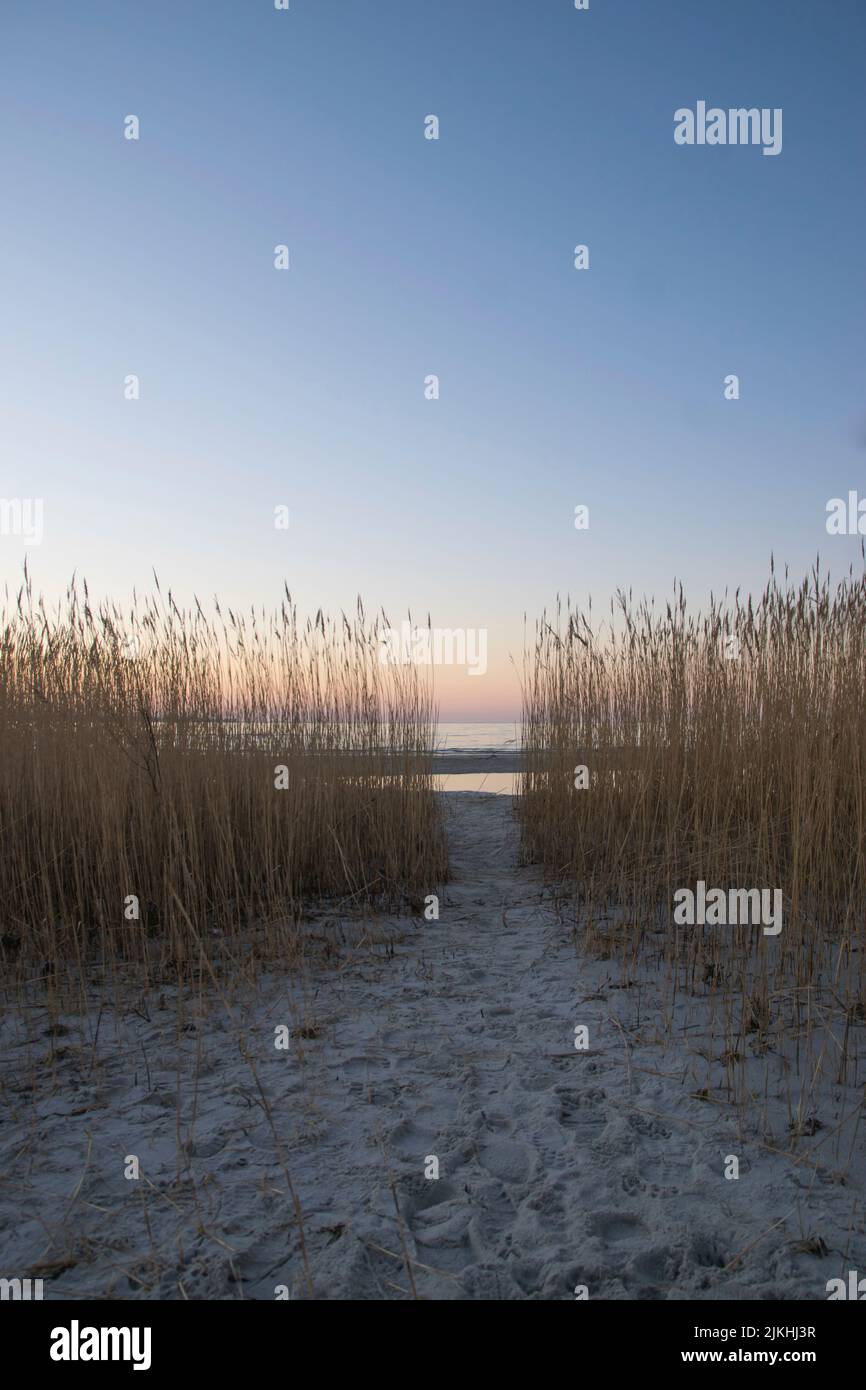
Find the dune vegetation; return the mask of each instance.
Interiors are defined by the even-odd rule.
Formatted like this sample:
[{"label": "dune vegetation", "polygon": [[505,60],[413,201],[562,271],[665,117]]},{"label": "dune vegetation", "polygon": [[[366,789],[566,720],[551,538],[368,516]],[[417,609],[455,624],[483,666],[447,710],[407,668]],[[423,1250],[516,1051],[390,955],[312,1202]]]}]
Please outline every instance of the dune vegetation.
[{"label": "dune vegetation", "polygon": [[[709,995],[714,1019],[706,1055],[723,1063],[718,1083],[739,1094],[745,1083],[737,1065],[748,1050],[769,1049],[783,1036],[820,1051],[820,1068],[855,1083],[854,1033],[866,1017],[866,572],[833,583],[818,567],[798,585],[781,578],[771,575],[760,599],[712,599],[705,612],[694,612],[681,588],[663,605],[619,593],[603,625],[568,604],[542,619],[525,659],[523,753],[518,803],[524,859],[538,864],[575,906],[575,929],[584,948],[609,959],[627,986],[647,969],[665,972],[669,1010],[658,1026],[670,1026],[679,993]],[[778,929],[721,914],[685,923],[674,903],[694,890],[722,898],[768,889],[781,905]]]},{"label": "dune vegetation", "polygon": [[26,575],[17,595],[8,596],[0,620],[0,967],[23,976],[36,970],[50,982],[137,965],[152,980],[184,978],[215,959],[246,976],[259,960],[292,960],[301,912],[314,900],[336,901],[344,908],[399,904],[433,888],[445,873],[444,840],[431,767],[435,710],[419,669],[380,661],[382,619],[368,620],[360,601],[352,618],[300,620],[288,592],[277,611],[241,614],[218,605],[183,610],[159,586],[124,613],[112,603],[92,604],[86,583],[71,583],[63,603],[50,612]]}]

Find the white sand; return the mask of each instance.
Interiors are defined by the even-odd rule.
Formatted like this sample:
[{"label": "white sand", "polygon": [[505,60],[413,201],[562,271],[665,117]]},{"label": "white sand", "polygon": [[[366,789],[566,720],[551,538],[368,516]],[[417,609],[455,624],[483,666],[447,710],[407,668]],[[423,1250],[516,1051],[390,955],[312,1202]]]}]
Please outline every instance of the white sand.
[{"label": "white sand", "polygon": [[[510,801],[500,796],[449,796],[453,880],[444,894],[440,922],[379,919],[372,928],[322,920],[311,929],[311,960],[300,981],[268,979],[231,1022],[220,1006],[178,1040],[172,994],[150,1004],[150,1018],[104,1013],[68,1022],[53,1065],[43,1017],[32,1014],[30,1042],[12,1016],[3,1025],[0,1156],[0,1276],[49,1273],[45,1297],[273,1298],[278,1284],[306,1298],[299,1234],[271,1133],[243,1047],[248,1050],[266,1092],[299,1200],[316,1298],[410,1297],[404,1243],[419,1297],[450,1299],[572,1299],[576,1284],[587,1284],[590,1298],[826,1298],[826,1281],[853,1268],[866,1275],[863,1135],[835,1118],[856,1096],[828,1083],[809,1102],[822,1127],[790,1152],[788,1102],[797,1080],[793,1063],[777,1056],[752,1059],[756,1086],[770,1077],[766,1125],[756,1103],[749,1130],[740,1136],[733,1107],[691,1097],[709,1078],[699,1048],[708,998],[684,995],[676,1015],[686,1041],[655,1042],[662,984],[654,974],[641,990],[622,990],[611,962],[584,961],[534,871],[518,870]],[[289,1052],[274,1049],[274,1027],[285,1022],[295,1030]],[[797,1240],[820,1236],[828,1254],[798,1253]],[[590,1027],[590,1052],[574,1050],[574,1024]],[[725,1155],[740,1156],[740,1180],[724,1180]],[[124,1179],[124,1158],[140,1158],[141,1179]],[[423,1176],[427,1155],[439,1157],[439,1181]],[[864,1027],[848,1039],[864,1056]],[[324,961],[323,942],[343,944]]]}]

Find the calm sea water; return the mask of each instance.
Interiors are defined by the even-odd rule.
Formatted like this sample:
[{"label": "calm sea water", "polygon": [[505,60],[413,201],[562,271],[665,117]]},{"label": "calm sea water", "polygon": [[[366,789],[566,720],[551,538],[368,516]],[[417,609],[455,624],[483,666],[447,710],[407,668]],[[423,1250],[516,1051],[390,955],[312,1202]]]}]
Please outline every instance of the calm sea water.
[{"label": "calm sea water", "polygon": [[[443,723],[438,724],[436,746],[438,752],[467,756],[467,761],[473,754],[486,755],[498,752],[505,753],[516,752],[519,746],[519,729],[515,723]],[[516,776],[510,772],[486,771],[481,773],[474,772],[441,774],[438,779],[441,790],[448,792],[464,791],[483,792],[504,795],[514,795],[516,790]]]},{"label": "calm sea water", "polygon": [[514,723],[451,723],[443,722],[438,725],[436,746],[438,752],[466,753],[471,752],[516,751],[519,746],[519,727]]}]

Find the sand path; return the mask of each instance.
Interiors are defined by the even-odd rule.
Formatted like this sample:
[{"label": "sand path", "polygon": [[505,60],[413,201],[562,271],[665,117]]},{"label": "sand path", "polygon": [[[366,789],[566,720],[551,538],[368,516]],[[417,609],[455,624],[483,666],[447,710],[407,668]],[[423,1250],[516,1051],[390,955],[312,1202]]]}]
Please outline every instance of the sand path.
[{"label": "sand path", "polygon": [[[440,921],[381,919],[370,930],[348,922],[321,921],[311,931],[314,952],[330,942],[328,963],[311,962],[300,980],[270,979],[230,1018],[219,1008],[178,1036],[175,1000],[138,1014],[104,1016],[94,1042],[94,1021],[69,1020],[63,1055],[25,1081],[47,1044],[35,1025],[29,1042],[9,1020],[4,1025],[0,1206],[0,1273],[22,1273],[55,1262],[46,1297],[273,1298],[281,1285],[296,1299],[308,1296],[299,1231],[245,1050],[255,1065],[302,1209],[304,1241],[316,1298],[433,1298],[573,1300],[578,1284],[593,1298],[825,1298],[825,1281],[852,1267],[866,1271],[861,1145],[847,1185],[831,1177],[836,1151],[824,1143],[818,1167],[773,1154],[752,1135],[738,1136],[735,1111],[693,1098],[705,1076],[698,1052],[655,1039],[661,984],[652,978],[641,991],[623,990],[611,962],[586,962],[535,871],[519,868],[510,799],[464,793],[446,797],[453,877],[442,896]],[[785,1145],[784,1067],[767,1115],[778,1145]],[[274,1049],[274,1028],[285,1022],[293,1031],[289,1051]],[[681,1022],[699,1033],[701,1001],[691,1000]],[[127,1155],[138,1155],[143,1178],[126,1181],[122,1169]],[[589,1027],[589,1051],[574,1050],[574,1025]],[[740,1180],[723,1177],[728,1153],[740,1157]],[[797,1241],[820,1236],[828,1253],[798,1250]]]}]

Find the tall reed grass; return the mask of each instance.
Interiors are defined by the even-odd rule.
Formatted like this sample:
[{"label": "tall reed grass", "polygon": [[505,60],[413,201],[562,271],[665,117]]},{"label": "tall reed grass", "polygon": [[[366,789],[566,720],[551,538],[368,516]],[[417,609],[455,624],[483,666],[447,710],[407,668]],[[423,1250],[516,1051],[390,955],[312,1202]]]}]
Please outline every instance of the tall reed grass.
[{"label": "tall reed grass", "polygon": [[352,619],[301,621],[287,591],[278,611],[241,614],[218,606],[183,611],[159,587],[125,613],[112,603],[91,604],[86,584],[71,583],[64,603],[50,611],[25,580],[0,615],[0,964],[9,972],[38,968],[49,979],[64,965],[137,963],[150,978],[166,978],[214,953],[236,960],[292,958],[299,915],[311,898],[393,906],[432,887],[445,876],[445,850],[431,767],[435,710],[416,667],[384,666],[379,659],[382,619],[369,621],[360,602]]},{"label": "tall reed grass", "polygon": [[[665,606],[618,593],[607,623],[598,627],[569,604],[541,620],[524,666],[523,762],[518,803],[524,856],[576,894],[585,945],[620,962],[627,976],[652,962],[666,969],[674,989],[713,992],[728,1055],[737,1057],[746,1037],[811,1026],[820,997],[826,1001],[845,1045],[841,1074],[849,1062],[848,1029],[866,1019],[866,574],[852,571],[837,586],[817,567],[798,585],[778,578],[771,565],[770,579],[760,599],[711,600],[705,613],[691,611],[681,586]],[[783,890],[783,927],[777,938],[752,925],[690,927],[674,921],[674,893],[699,881],[723,890],[754,887]],[[580,766],[587,768],[588,788],[575,786]]]}]

